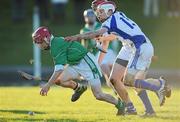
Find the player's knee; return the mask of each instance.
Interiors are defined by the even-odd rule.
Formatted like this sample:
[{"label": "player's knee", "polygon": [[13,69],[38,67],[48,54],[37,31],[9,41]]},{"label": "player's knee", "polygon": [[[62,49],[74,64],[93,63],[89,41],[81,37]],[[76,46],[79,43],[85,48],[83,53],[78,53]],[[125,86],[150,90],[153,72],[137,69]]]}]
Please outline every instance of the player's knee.
[{"label": "player's knee", "polygon": [[128,97],[128,93],[126,89],[124,89],[124,96]]},{"label": "player's knee", "polygon": [[110,81],[113,86],[117,84],[117,80],[115,78],[111,78]]},{"label": "player's knee", "polygon": [[134,76],[135,75],[127,74],[124,79],[124,84],[127,86],[132,86],[130,87],[134,86],[134,79],[135,81]]}]

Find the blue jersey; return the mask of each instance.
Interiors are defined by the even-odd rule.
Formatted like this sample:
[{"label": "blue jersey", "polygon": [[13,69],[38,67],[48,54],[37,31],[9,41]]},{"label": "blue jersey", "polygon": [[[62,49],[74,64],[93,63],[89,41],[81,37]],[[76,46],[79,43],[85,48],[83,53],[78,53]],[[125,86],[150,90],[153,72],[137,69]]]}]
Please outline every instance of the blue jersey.
[{"label": "blue jersey", "polygon": [[116,12],[111,16],[106,20],[106,21],[102,23],[102,27],[104,27],[108,29],[108,33],[112,33],[118,35],[119,40],[122,41],[123,44],[128,44],[132,46],[133,44],[136,49],[138,49],[141,45],[142,44],[150,40],[145,36],[145,35],[137,24],[133,21],[127,17],[126,16],[124,13],[120,12]]}]

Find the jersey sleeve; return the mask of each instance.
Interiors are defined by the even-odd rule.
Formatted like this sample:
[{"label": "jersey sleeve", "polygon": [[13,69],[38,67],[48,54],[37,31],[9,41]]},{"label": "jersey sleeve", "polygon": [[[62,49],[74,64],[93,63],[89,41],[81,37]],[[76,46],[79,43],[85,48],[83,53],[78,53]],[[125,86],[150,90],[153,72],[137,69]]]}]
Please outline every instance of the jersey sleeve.
[{"label": "jersey sleeve", "polygon": [[107,37],[109,35],[108,32],[106,32],[102,35],[105,37]]}]

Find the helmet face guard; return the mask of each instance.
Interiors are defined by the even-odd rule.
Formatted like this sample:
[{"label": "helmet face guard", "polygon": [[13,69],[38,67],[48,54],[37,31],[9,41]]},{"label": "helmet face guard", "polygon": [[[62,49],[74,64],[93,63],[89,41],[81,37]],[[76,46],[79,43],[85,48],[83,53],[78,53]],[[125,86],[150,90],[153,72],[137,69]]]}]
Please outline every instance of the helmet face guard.
[{"label": "helmet face guard", "polygon": [[50,49],[50,45],[45,42],[41,43],[43,44],[37,44],[38,47],[42,50],[49,50]]},{"label": "helmet face guard", "polygon": [[95,13],[97,17],[99,20],[99,21],[103,22],[104,21],[115,12],[116,8],[116,6],[114,2],[110,1],[105,1],[107,2],[103,2],[97,6]]},{"label": "helmet face guard", "polygon": [[106,1],[108,2],[104,2],[98,5],[97,8],[98,9],[103,9],[105,12],[107,14],[109,10],[112,10],[113,14],[115,12],[116,8],[116,7],[115,3],[111,1]]}]

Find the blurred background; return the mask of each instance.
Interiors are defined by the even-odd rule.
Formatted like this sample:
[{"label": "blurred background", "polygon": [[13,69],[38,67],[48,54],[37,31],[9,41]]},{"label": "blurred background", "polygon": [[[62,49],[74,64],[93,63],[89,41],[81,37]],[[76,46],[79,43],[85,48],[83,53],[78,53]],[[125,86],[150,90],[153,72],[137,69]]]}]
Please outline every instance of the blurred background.
[{"label": "blurred background", "polygon": [[[85,26],[84,25],[83,10],[90,8],[92,0],[2,0],[0,6],[0,75],[0,86],[15,85],[37,85],[37,82],[29,82],[25,81],[18,75],[17,70],[22,70],[27,72],[33,75],[33,46],[31,36],[34,26],[33,18],[36,17],[37,11],[40,16],[39,26],[47,26],[51,29],[52,33],[56,36],[66,36],[79,33],[81,28]],[[148,76],[158,77],[163,74],[169,81],[170,79],[170,84],[174,86],[178,86],[180,81],[180,0],[114,0],[117,4],[119,10],[124,12],[127,16],[135,21],[142,29],[152,42],[155,48],[155,54],[157,59],[153,61]],[[41,51],[42,76],[48,78],[51,74],[53,70],[53,63],[51,58],[49,52]]]}]

